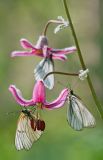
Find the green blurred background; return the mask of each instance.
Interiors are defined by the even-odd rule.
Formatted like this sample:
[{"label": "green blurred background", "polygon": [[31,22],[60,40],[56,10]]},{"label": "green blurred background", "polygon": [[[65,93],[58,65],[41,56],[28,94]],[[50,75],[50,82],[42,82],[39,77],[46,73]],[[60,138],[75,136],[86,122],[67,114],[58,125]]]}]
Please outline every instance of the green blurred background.
[{"label": "green blurred background", "polygon": [[[19,160],[47,160],[45,159],[54,160],[83,160],[103,160],[103,123],[98,112],[86,80],[82,82],[79,80],[77,84],[77,78],[68,77],[59,75],[55,77],[55,86],[53,90],[46,92],[48,101],[51,101],[58,96],[59,92],[69,83],[74,89],[75,93],[79,95],[88,107],[95,117],[97,124],[95,128],[91,129],[85,129],[81,132],[77,132],[70,128],[66,120],[66,105],[60,109],[52,111],[42,110],[42,116],[46,123],[46,128],[44,133],[40,140],[34,144],[30,151],[16,151],[14,144],[14,140],[17,121],[19,114],[16,112],[20,110],[20,106],[15,101],[7,89],[10,84],[15,84],[22,91],[24,98],[30,99],[32,94],[32,89],[34,85],[34,81],[33,72],[34,68],[42,58],[36,57],[21,57],[11,58],[10,53],[14,50],[22,50],[19,41],[22,38],[26,38],[30,41],[35,44],[44,27],[45,23],[50,19],[55,19],[56,17],[61,15],[66,18],[62,0],[0,0],[0,160],[13,160],[11,159]],[[103,66],[102,62],[103,56],[102,54],[103,50],[103,15],[103,0],[85,0],[87,1],[79,0],[78,1],[72,0],[67,0],[73,21],[85,62],[90,71],[90,75],[99,100],[103,105],[103,96],[102,92],[103,84],[102,85],[103,77]],[[48,30],[47,35],[49,39],[49,46],[56,48],[63,48],[68,46],[75,45],[69,27],[56,34],[53,34],[54,25],[51,25]],[[78,72],[81,68],[77,53],[68,56],[68,61],[64,62],[56,60],[55,65],[56,70],[68,72]],[[58,81],[62,83],[64,85],[59,85]],[[11,112],[15,112],[13,114],[5,114]]]}]

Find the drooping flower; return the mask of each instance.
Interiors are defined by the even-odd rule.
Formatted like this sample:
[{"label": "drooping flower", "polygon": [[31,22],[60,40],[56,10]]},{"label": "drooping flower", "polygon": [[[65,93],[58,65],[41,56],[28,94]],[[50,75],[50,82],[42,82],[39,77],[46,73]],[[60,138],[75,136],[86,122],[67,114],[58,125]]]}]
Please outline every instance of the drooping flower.
[{"label": "drooping flower", "polygon": [[69,26],[69,22],[64,20],[65,19],[61,16],[58,16],[57,19],[62,22],[61,24],[57,25],[57,26],[54,30],[54,32],[55,34],[61,30],[62,29]]},{"label": "drooping flower", "polygon": [[[39,112],[39,110],[46,108],[50,109],[54,109],[57,108],[62,107],[67,99],[68,93],[69,95],[69,91],[67,88],[62,91],[57,99],[50,103],[46,101],[46,97],[45,88],[43,81],[37,81],[37,82],[34,87],[32,97],[30,100],[27,100],[23,98],[21,93],[20,90],[15,87],[15,85],[10,85],[9,90],[11,92],[17,103],[23,107],[23,109],[18,120],[17,128],[16,132],[15,141],[15,145],[17,150],[25,149],[28,150],[30,149],[33,143],[34,142],[38,140],[41,136],[45,128],[45,124],[44,120],[41,119]],[[32,107],[33,105],[33,109],[29,108],[29,106]]]},{"label": "drooping flower", "polygon": [[40,109],[48,108],[49,109],[53,109],[62,107],[67,99],[68,93],[69,95],[69,90],[67,88],[62,91],[57,99],[52,102],[47,102],[46,99],[45,87],[43,81],[37,81],[34,87],[33,92],[32,98],[29,100],[27,100],[23,98],[21,93],[19,89],[17,89],[15,85],[10,85],[9,90],[12,94],[18,104],[25,107],[31,106],[35,106]]},{"label": "drooping flower", "polygon": [[[66,54],[68,54],[72,53],[76,51],[76,47],[74,46],[62,49],[58,49],[50,48],[48,45],[48,41],[46,36],[42,35],[41,35],[38,40],[36,45],[32,45],[29,41],[25,39],[21,39],[20,41],[21,45],[24,49],[30,49],[30,51],[13,51],[11,54],[12,57],[19,56],[38,56],[43,57],[43,61],[42,59],[36,67],[34,71],[36,81],[37,80],[43,80],[43,79],[47,73],[55,71],[54,70],[54,66],[53,59],[64,60],[66,60],[67,59]],[[52,89],[54,85],[54,75],[51,75],[47,77],[44,81],[45,86],[50,89]]]}]

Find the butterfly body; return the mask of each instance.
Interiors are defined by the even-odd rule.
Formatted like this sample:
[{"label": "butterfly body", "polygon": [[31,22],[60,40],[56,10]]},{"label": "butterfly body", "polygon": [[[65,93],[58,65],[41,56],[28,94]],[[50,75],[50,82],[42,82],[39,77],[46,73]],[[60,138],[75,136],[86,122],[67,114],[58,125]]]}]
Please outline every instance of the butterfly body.
[{"label": "butterfly body", "polygon": [[44,131],[45,127],[45,122],[42,120],[38,119],[36,123],[37,129],[43,131]]}]

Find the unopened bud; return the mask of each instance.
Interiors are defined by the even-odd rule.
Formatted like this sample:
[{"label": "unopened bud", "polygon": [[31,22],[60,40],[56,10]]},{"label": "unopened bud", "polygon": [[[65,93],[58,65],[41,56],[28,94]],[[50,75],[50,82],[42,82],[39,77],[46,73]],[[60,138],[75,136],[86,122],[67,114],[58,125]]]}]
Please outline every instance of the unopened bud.
[{"label": "unopened bud", "polygon": [[85,69],[87,70],[80,70],[79,72],[79,76],[80,80],[85,80],[83,79],[87,78],[89,71],[89,69]]},{"label": "unopened bud", "polygon": [[46,36],[40,36],[38,40],[36,45],[34,46],[38,49],[43,48],[43,47],[48,45],[48,41]]}]

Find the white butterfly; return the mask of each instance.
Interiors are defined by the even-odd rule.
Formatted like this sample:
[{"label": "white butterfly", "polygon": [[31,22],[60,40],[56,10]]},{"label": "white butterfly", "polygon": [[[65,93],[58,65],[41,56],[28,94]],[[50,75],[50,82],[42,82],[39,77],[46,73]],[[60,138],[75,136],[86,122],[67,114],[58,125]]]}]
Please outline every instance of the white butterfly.
[{"label": "white butterfly", "polygon": [[67,109],[67,121],[68,121],[70,125],[73,129],[78,131],[81,130],[86,127],[91,127],[95,126],[96,122],[95,123],[95,118],[93,116],[88,110],[79,97],[72,93],[74,92],[71,90],[69,98],[69,105]]},{"label": "white butterfly", "polygon": [[25,109],[24,111],[23,109],[19,117],[16,131],[15,142],[16,149],[19,150],[23,149],[28,150],[32,147],[33,142],[37,141],[40,137],[43,131],[39,129],[38,131],[37,127],[38,128],[36,125],[36,116],[33,115],[29,110]]},{"label": "white butterfly", "polygon": [[[41,61],[40,62],[36,67],[36,69],[34,71],[35,75],[35,79],[38,80],[43,80],[43,79],[46,75],[47,74],[50,72],[53,72],[54,70],[54,66],[53,62],[51,58],[46,58]],[[44,84],[47,88],[52,89],[54,85],[54,75],[52,74],[50,75],[44,80]]]}]

